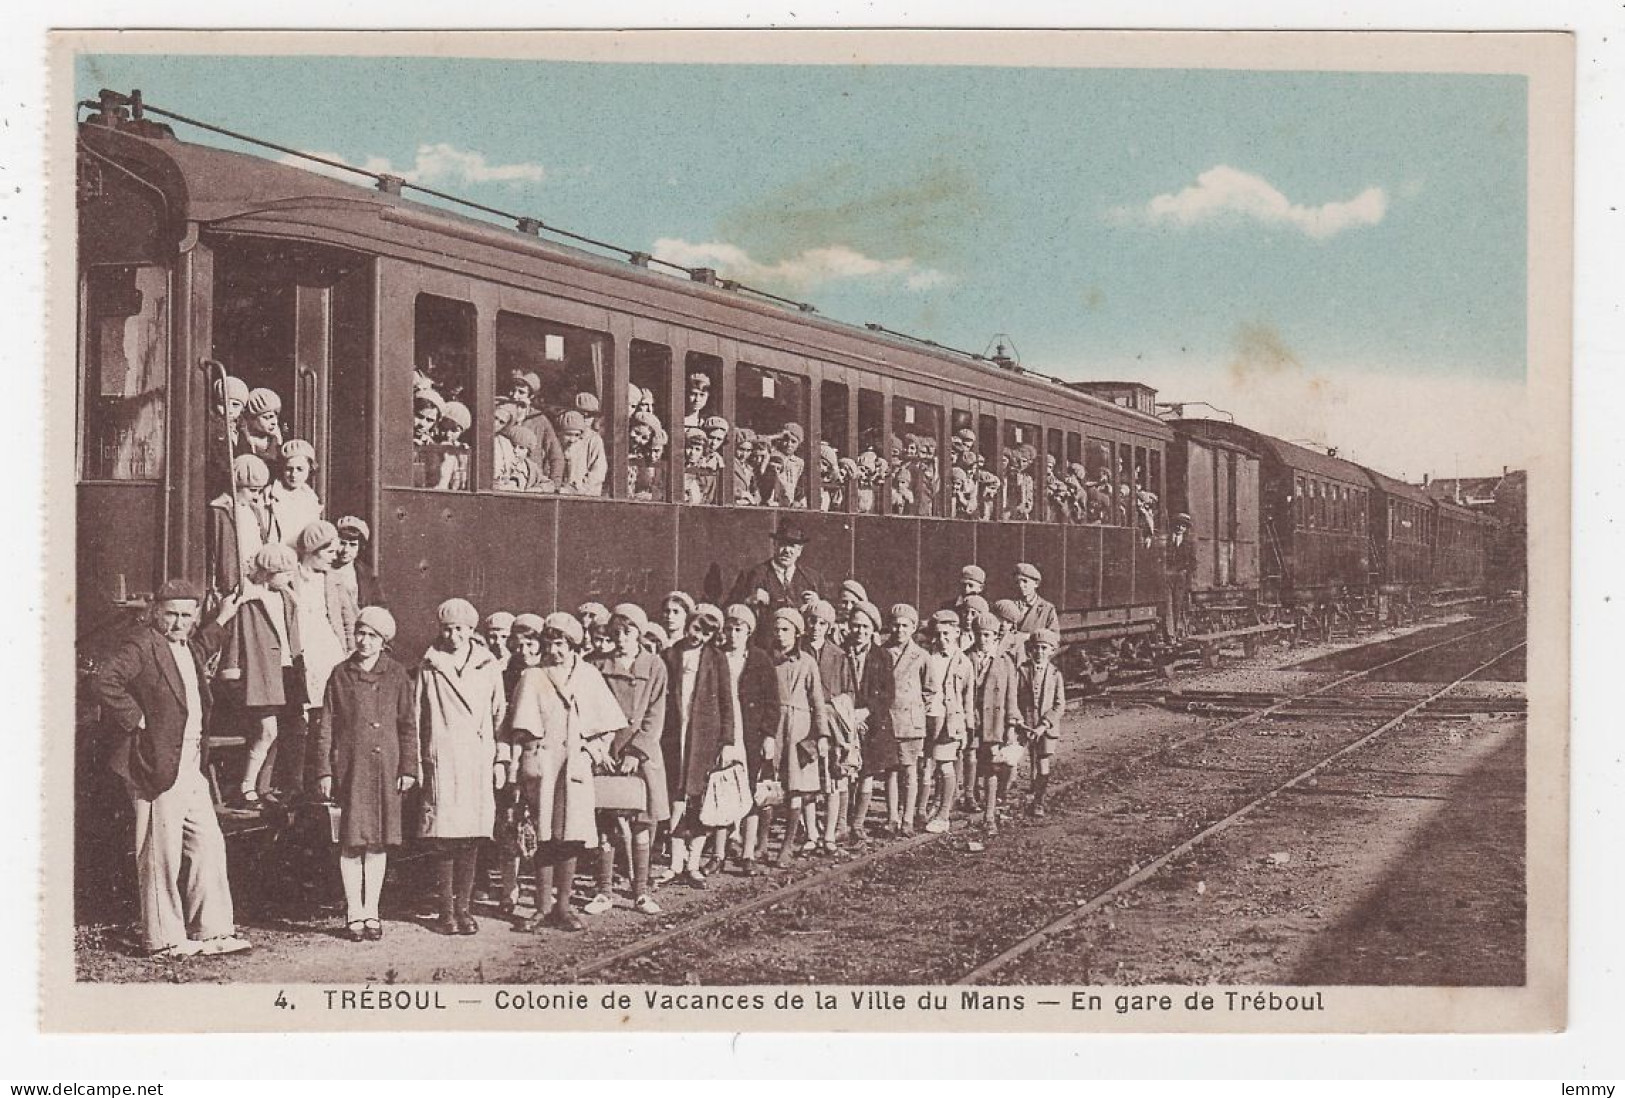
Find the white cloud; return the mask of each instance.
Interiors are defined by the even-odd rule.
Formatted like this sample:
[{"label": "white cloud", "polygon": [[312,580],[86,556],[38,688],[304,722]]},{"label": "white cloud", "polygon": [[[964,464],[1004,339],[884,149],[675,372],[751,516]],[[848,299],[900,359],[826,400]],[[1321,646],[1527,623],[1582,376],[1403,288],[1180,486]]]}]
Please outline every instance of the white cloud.
[{"label": "white cloud", "polygon": [[736,245],[723,242],[691,242],[678,238],[661,238],[654,243],[653,256],[686,267],[712,267],[725,277],[753,284],[776,285],[802,291],[841,280],[867,280],[897,282],[908,290],[925,290],[951,281],[943,271],[921,266],[913,258],[875,259],[842,244],[809,249],[773,263],[760,262]]},{"label": "white cloud", "polygon": [[[447,143],[420,144],[411,167],[396,167],[387,158],[371,157],[355,165],[369,172],[399,176],[406,181],[425,185],[499,183],[511,185],[530,182],[541,182],[546,176],[544,167],[533,163],[491,164],[482,153],[460,149]],[[280,158],[280,162],[345,181],[367,185],[364,177],[289,154]],[[315,156],[345,164],[353,163],[338,154],[327,152],[313,152]]]},{"label": "white cloud", "polygon": [[1314,239],[1326,239],[1349,228],[1380,223],[1386,214],[1388,199],[1382,187],[1369,187],[1349,200],[1313,206],[1295,204],[1265,178],[1222,164],[1202,172],[1195,183],[1175,193],[1157,195],[1140,208],[1120,208],[1112,212],[1115,219],[1185,227],[1226,219],[1250,219],[1260,223],[1293,228]]}]

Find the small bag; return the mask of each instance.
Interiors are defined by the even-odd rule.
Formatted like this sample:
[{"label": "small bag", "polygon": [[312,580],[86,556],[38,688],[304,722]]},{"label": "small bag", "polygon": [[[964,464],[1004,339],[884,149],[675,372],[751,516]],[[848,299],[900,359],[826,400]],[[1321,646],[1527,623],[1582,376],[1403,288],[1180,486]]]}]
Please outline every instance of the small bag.
[{"label": "small bag", "polygon": [[593,776],[594,798],[596,809],[604,811],[645,812],[648,806],[648,790],[643,778],[637,775],[609,774],[598,774]]},{"label": "small bag", "polygon": [[995,764],[1016,768],[1025,760],[1026,751],[1021,744],[1012,742],[1001,745],[994,750],[993,757]]},{"label": "small bag", "polygon": [[768,778],[757,781],[754,793],[754,802],[757,807],[764,808],[774,807],[780,805],[784,802],[784,791],[781,783],[777,779]]},{"label": "small bag", "polygon": [[701,802],[699,816],[702,827],[729,827],[745,817],[752,807],[752,798],[744,766],[734,763],[710,772]]}]

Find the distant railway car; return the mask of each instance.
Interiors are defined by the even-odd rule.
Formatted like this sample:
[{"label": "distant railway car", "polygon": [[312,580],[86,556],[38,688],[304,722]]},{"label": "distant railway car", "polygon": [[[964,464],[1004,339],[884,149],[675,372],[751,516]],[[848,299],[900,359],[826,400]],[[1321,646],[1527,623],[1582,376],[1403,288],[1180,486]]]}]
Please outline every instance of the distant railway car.
[{"label": "distant railway car", "polygon": [[1483,593],[1489,581],[1490,559],[1499,536],[1498,523],[1490,516],[1448,500],[1438,499],[1433,523],[1432,594],[1435,600],[1456,596],[1466,596]]},{"label": "distant railway car", "polygon": [[1261,462],[1258,452],[1234,439],[1184,430],[1184,421],[1175,420],[1175,437],[1169,456],[1170,512],[1188,514],[1191,522],[1179,545],[1170,547],[1169,558],[1183,596],[1170,605],[1177,620],[1172,631],[1176,636],[1237,628],[1255,623],[1263,601],[1259,470]]},{"label": "distant railway car", "polygon": [[1369,520],[1380,579],[1381,614],[1386,618],[1393,612],[1407,613],[1428,601],[1434,586],[1434,562],[1433,547],[1436,501],[1420,487],[1404,483],[1374,470],[1366,469],[1374,488],[1370,498]]},{"label": "distant railway car", "polygon": [[[181,141],[110,93],[80,130],[78,604],[83,633],[168,575],[210,578],[204,451],[223,427],[202,363],[213,358],[249,384],[280,393],[287,434],[313,443],[317,488],[329,516],[358,515],[373,531],[367,552],[401,624],[395,647],[410,656],[430,639],[437,602],[461,594],[483,609],[537,610],[630,600],[652,608],[673,588],[721,601],[745,568],[767,557],[770,533],[793,520],[811,535],[803,564],[835,583],[856,575],[879,605],[907,600],[929,611],[953,598],[962,565],[984,565],[992,598],[1014,594],[1013,565],[1035,562],[1071,645],[1100,649],[1160,632],[1167,426],[1150,413],[1114,405],[1005,364],[835,322],[721,281],[708,269],[659,273],[642,252],[615,259],[543,241],[534,221],[507,228],[401,198],[399,179],[368,190],[267,159]],[[537,378],[536,404],[556,423],[570,407],[596,408],[606,467],[601,485],[578,491],[517,490],[503,479],[504,453],[494,425],[513,375]],[[424,383],[469,408],[471,427],[454,443],[427,441],[414,432],[414,395]],[[1076,467],[1106,504],[1094,518],[1068,513],[1045,496],[1043,470]],[[685,429],[718,414],[736,429],[709,462],[685,454]],[[772,498],[751,497],[735,481],[752,441],[777,476]],[[631,444],[635,399],[647,404],[671,437],[664,452]],[[969,473],[982,487],[973,511],[960,503],[954,443],[968,435],[980,461]],[[845,461],[861,458],[869,471],[856,478]]]},{"label": "distant railway car", "polygon": [[[1257,498],[1258,593],[1254,613],[1262,621],[1274,620],[1284,614],[1329,628],[1334,617],[1362,611],[1375,594],[1366,518],[1372,482],[1360,466],[1232,423],[1203,419],[1173,421],[1177,437],[1228,451],[1223,460],[1229,477],[1230,452],[1257,456],[1257,488],[1222,484],[1210,492],[1217,507],[1225,504],[1226,492],[1243,503]],[[1203,463],[1198,459],[1194,475],[1187,457],[1185,489],[1190,506],[1201,508],[1208,493]],[[1236,474],[1246,478],[1251,466],[1237,458]],[[1245,549],[1247,542],[1238,534],[1231,544]]]}]

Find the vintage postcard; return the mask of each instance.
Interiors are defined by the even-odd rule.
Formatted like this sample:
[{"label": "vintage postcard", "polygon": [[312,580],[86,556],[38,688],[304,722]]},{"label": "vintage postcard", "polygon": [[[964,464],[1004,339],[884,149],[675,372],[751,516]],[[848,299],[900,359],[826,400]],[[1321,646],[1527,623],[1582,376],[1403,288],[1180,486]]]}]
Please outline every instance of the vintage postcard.
[{"label": "vintage postcard", "polygon": [[47,637],[43,1027],[74,1032],[478,1029],[1464,1032],[1561,1030],[1567,1009],[1568,576],[1573,42],[1566,34],[911,32],[228,33],[58,32],[52,42],[49,460],[51,594],[74,608]]}]

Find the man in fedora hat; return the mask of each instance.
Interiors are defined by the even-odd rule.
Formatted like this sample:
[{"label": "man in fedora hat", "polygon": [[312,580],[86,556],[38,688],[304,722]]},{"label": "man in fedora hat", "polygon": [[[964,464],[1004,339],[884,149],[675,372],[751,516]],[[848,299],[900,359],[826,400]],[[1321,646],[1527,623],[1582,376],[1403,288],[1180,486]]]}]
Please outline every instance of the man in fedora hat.
[{"label": "man in fedora hat", "polygon": [[[821,598],[824,593],[823,579],[814,571],[798,564],[809,538],[799,523],[793,521],[782,524],[772,535],[773,550],[769,559],[752,566],[741,573],[727,601],[747,604],[757,608],[759,620],[763,620],[779,608],[799,606],[803,591],[816,591]],[[764,615],[759,609],[765,605],[769,615]]]},{"label": "man in fedora hat", "polygon": [[154,596],[148,628],[131,637],[94,679],[94,691],[114,738],[110,766],[123,780],[134,806],[136,855],[143,945],[149,954],[171,957],[234,953],[248,949],[250,944],[236,935],[225,848],[205,773],[208,749],[206,731],[211,701],[206,665],[222,644],[221,627],[236,614],[243,597],[237,589],[222,598],[216,620],[196,636],[202,592],[187,580],[166,580]]}]

